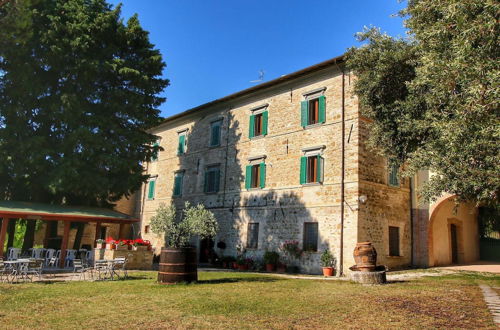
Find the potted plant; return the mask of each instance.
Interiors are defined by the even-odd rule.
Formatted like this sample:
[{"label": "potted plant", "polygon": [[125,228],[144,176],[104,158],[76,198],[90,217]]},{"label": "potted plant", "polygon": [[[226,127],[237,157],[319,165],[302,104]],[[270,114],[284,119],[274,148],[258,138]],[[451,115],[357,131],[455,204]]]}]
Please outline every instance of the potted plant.
[{"label": "potted plant", "polygon": [[103,239],[97,239],[96,242],[96,249],[105,249],[106,247],[106,241]]},{"label": "potted plant", "polygon": [[197,280],[197,263],[196,248],[191,246],[190,242],[193,237],[197,236],[201,239],[214,238],[218,230],[218,223],[213,213],[205,209],[203,205],[192,206],[187,201],[182,212],[182,217],[180,221],[176,221],[176,209],[174,205],[167,206],[162,203],[150,221],[151,230],[155,233],[164,235],[165,244],[167,247],[161,249],[160,264],[158,276],[158,282],[165,284],[172,284],[182,282],[192,282]]},{"label": "potted plant", "polygon": [[270,272],[274,271],[279,260],[279,255],[277,252],[273,251],[266,251],[264,254],[263,259],[264,263],[266,266],[266,271]]},{"label": "potted plant", "polygon": [[324,276],[333,276],[334,272],[334,269],[335,259],[328,249],[322,253],[321,257],[321,261],[323,273]]},{"label": "potted plant", "polygon": [[117,250],[128,250],[128,244],[126,240],[121,239],[117,241],[118,245],[117,243]]},{"label": "potted plant", "polygon": [[134,240],[133,239],[132,245],[134,250],[138,251],[141,250],[150,250],[148,249],[152,246],[151,245],[149,241],[139,238]]},{"label": "potted plant", "polygon": [[248,266],[247,261],[243,256],[238,256],[236,262],[238,269],[238,270],[243,271],[248,270]]},{"label": "potted plant", "polygon": [[108,239],[107,237],[105,241],[106,243],[106,248],[111,250],[115,250],[116,248],[116,242],[112,237],[108,237]]},{"label": "potted plant", "polygon": [[277,267],[276,269],[278,273],[285,273],[287,269],[287,267],[285,263],[279,262],[278,261]]}]

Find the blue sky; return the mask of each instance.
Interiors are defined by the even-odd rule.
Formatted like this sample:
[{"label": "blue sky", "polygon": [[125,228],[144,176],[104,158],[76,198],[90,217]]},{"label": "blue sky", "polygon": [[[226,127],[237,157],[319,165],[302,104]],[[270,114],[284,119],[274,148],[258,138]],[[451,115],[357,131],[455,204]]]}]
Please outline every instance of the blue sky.
[{"label": "blue sky", "polygon": [[354,37],[355,33],[362,30],[364,26],[375,25],[392,35],[404,35],[402,20],[398,17],[390,17],[406,5],[393,0],[266,0],[124,0],[120,1],[108,0],[112,4],[122,3],[122,14],[125,19],[137,12],[143,27],[150,32],[150,40],[160,50],[167,65],[164,74],[171,81],[171,85],[165,89],[166,102],[161,106],[162,116],[169,116],[254,85],[250,81],[258,78],[261,68],[265,71],[264,82],[342,54],[350,47],[358,44]]}]

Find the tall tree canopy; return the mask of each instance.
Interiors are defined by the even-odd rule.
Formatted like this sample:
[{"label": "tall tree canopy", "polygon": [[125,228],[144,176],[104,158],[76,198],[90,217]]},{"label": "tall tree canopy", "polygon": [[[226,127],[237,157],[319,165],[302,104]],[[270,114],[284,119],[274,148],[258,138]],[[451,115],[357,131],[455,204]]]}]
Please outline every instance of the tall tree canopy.
[{"label": "tall tree canopy", "polygon": [[120,198],[137,189],[145,179],[141,162],[150,160],[157,147],[151,147],[156,137],[145,131],[160,121],[158,106],[165,100],[159,94],[169,83],[161,76],[165,66],[160,53],[149,41],[148,32],[142,28],[136,15],[125,23],[120,16],[120,6],[114,8],[104,0],[15,0],[3,5],[0,12],[0,198],[49,202],[66,202],[70,204],[102,205]]},{"label": "tall tree canopy", "polygon": [[358,48],[350,49],[347,55],[348,65],[356,75],[355,92],[358,96],[365,115],[373,120],[371,127],[371,144],[385,156],[395,163],[408,165],[404,174],[411,175],[418,169],[430,169],[434,174],[421,192],[426,199],[433,199],[445,192],[457,195],[460,200],[470,200],[489,205],[498,205],[500,189],[500,123],[499,119],[500,53],[500,2],[492,0],[409,0],[407,8],[402,11],[409,34],[407,38],[394,38],[382,33],[376,28],[367,29],[359,35],[359,39],[368,43]]}]

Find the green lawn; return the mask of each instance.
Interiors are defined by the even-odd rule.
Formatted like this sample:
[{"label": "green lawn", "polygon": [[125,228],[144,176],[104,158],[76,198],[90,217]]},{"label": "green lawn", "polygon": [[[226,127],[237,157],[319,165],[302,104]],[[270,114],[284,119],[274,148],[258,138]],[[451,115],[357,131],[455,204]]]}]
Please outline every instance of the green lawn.
[{"label": "green lawn", "polygon": [[29,328],[203,328],[323,328],[331,327],[354,328],[421,328],[436,327],[495,328],[477,284],[481,282],[496,286],[500,285],[499,279],[492,276],[463,274],[424,278],[408,282],[392,283],[382,286],[363,286],[345,281],[332,281],[287,279],[263,275],[239,273],[199,273],[200,283],[187,285],[164,286],[155,284],[155,272],[131,273],[133,279],[113,282],[84,282],[9,284],[0,284],[0,329]]}]

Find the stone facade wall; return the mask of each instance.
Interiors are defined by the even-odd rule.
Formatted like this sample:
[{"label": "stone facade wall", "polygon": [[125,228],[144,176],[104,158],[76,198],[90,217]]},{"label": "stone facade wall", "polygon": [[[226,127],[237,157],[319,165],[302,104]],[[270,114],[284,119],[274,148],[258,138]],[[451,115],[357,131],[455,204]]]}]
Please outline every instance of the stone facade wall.
[{"label": "stone facade wall", "polygon": [[[146,198],[146,185],[141,189],[137,201],[137,209],[142,221],[140,230],[143,238],[152,241],[158,254],[163,241],[148,230],[149,220],[160,203],[173,203],[180,209],[184,202],[202,203],[216,215],[220,225],[220,231],[216,241],[224,241],[228,247],[223,251],[215,250],[220,254],[235,255],[237,245],[246,245],[248,222],[259,222],[259,236],[258,249],[248,252],[258,257],[266,250],[275,250],[286,240],[298,240],[302,245],[304,222],[317,222],[319,230],[318,252],[304,254],[300,261],[301,271],[311,273],[320,273],[319,256],[324,249],[329,249],[338,260],[340,255],[341,156],[342,133],[341,128],[342,90],[342,73],[333,66],[303,77],[215,106],[208,106],[193,113],[165,123],[151,131],[161,138],[160,145],[163,149],[159,154],[159,159],[146,165],[146,173],[156,178],[155,198],[151,201]],[[376,206],[383,209],[387,206],[382,199],[389,194],[403,204],[408,191],[404,186],[400,189],[386,187],[378,173],[371,175],[367,169],[374,169],[371,163],[361,168],[360,163],[371,159],[369,152],[360,149],[365,133],[361,128],[357,99],[351,93],[351,80],[348,74],[345,79],[345,180],[344,237],[344,271],[353,264],[352,251],[360,238],[373,240],[378,248],[383,245],[385,221],[408,221],[407,206],[394,207],[387,218],[385,213],[373,218]],[[304,155],[303,148],[324,146],[322,155],[325,159],[324,182],[319,185],[301,185],[299,180],[300,166],[300,157]],[[301,127],[300,105],[305,93],[325,87],[326,107],[326,123],[305,128]],[[251,156],[266,155],[266,188],[245,190],[245,168]],[[266,104],[269,116],[267,136],[250,139],[248,134],[251,109]],[[205,194],[203,190],[205,167],[211,164],[220,164],[221,173],[220,190],[217,194]],[[223,120],[220,147],[209,147],[210,123],[219,119]],[[174,175],[177,171],[184,171],[183,197],[173,197]],[[178,132],[188,128],[186,154],[177,155]],[[360,206],[358,200],[360,192],[373,194],[373,198],[368,204],[374,206],[373,210],[367,210],[365,205]],[[404,259],[391,261],[391,265],[406,263],[406,253]],[[408,229],[406,225],[404,233],[406,239]],[[378,205],[373,204],[378,199]]]},{"label": "stone facade wall", "polygon": [[[405,267],[411,265],[411,238],[410,189],[410,179],[400,178],[399,186],[390,186],[388,181],[389,171],[387,160],[379,155],[367,144],[369,131],[369,121],[365,119],[360,119],[360,140],[359,157],[360,195],[366,196],[366,202],[359,205],[358,241],[372,241],[377,251],[379,264],[385,265],[391,269]],[[400,256],[389,256],[389,226],[399,227]]]}]

